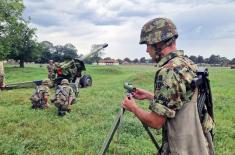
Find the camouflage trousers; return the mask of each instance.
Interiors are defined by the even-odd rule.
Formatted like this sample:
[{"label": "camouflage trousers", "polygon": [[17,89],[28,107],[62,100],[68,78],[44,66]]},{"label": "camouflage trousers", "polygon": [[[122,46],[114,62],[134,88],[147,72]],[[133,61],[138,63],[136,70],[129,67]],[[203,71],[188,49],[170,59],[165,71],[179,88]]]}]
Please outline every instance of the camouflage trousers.
[{"label": "camouflage trousers", "polygon": [[40,102],[32,102],[32,108],[35,109],[44,109],[49,108],[49,107],[48,103]]},{"label": "camouflage trousers", "polygon": [[63,116],[67,113],[65,112],[70,112],[71,110],[71,106],[72,105],[68,104],[67,100],[66,102],[59,100],[57,100],[53,102],[58,109],[58,115]]}]

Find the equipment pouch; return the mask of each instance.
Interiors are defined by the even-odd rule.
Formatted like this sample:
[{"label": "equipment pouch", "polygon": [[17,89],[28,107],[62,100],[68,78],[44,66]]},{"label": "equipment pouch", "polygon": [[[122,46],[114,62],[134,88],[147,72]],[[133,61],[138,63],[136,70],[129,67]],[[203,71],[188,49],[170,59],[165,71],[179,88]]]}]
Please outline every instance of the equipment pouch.
[{"label": "equipment pouch", "polygon": [[207,133],[213,129],[215,125],[214,121],[212,119],[208,113],[205,113],[205,114],[202,124],[203,129],[204,133]]}]

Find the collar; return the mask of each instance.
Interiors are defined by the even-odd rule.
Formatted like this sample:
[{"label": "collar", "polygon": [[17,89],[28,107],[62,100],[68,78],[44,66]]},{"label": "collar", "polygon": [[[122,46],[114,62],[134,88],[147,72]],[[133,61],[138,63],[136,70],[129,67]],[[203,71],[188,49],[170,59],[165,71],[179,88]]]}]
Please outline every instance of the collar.
[{"label": "collar", "polygon": [[156,67],[160,68],[161,67],[164,65],[170,60],[176,57],[183,56],[184,54],[183,50],[177,50],[172,52],[171,52],[162,58],[156,65]]}]

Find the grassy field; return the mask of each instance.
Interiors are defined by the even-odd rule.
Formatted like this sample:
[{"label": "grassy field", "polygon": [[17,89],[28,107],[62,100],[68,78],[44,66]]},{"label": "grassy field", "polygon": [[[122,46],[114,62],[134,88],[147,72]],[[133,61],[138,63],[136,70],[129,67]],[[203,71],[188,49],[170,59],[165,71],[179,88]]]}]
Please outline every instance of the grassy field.
[{"label": "grassy field", "polygon": [[[123,87],[124,81],[129,81],[138,87],[141,87],[151,91],[153,90],[153,81],[155,68],[151,66],[87,66],[87,73],[93,76],[93,87],[80,90],[80,95],[77,103],[72,106],[72,112],[61,118],[56,115],[56,109],[52,104],[50,109],[46,110],[33,110],[30,108],[31,104],[29,98],[32,93],[33,89],[23,89],[4,91],[0,92],[0,154],[39,155],[43,154],[47,155],[71,155],[69,154],[89,155],[98,154],[98,153],[116,115],[120,108],[120,104],[125,94]],[[215,139],[216,154],[221,155],[230,155],[235,154],[235,81],[235,71],[227,68],[209,68],[215,109],[216,124]],[[154,154],[156,151],[147,134],[139,121],[131,113],[127,112],[118,133],[114,138],[107,154],[141,154]],[[21,69],[16,67],[8,66],[5,69],[6,75],[6,82],[10,83],[34,80],[39,79],[44,79],[47,75],[46,68],[34,65]],[[148,110],[148,101],[137,102],[144,108]],[[52,94],[55,91],[51,90]]]}]

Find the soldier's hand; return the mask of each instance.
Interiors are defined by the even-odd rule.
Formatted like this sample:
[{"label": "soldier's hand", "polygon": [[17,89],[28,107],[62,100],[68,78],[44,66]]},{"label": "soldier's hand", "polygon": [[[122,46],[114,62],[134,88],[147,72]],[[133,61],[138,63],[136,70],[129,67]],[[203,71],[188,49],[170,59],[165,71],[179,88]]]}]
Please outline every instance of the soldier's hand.
[{"label": "soldier's hand", "polygon": [[121,106],[129,111],[133,112],[137,107],[138,109],[138,106],[135,101],[131,96],[128,97],[126,96],[123,101]]},{"label": "soldier's hand", "polygon": [[142,100],[146,99],[151,100],[154,98],[154,95],[150,92],[143,89],[137,88],[136,87],[136,92],[135,90],[132,94],[135,99]]}]

